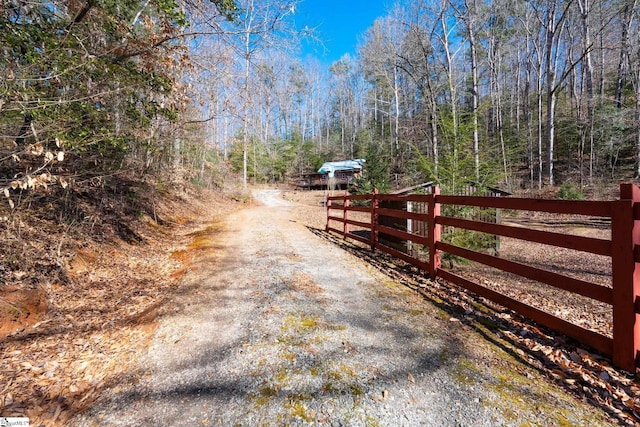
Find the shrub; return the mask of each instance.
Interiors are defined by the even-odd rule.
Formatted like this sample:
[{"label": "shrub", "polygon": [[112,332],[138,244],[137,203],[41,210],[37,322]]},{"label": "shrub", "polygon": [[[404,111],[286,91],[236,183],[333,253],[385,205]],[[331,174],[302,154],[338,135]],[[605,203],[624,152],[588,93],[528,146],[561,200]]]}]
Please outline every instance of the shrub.
[{"label": "shrub", "polygon": [[584,195],[580,189],[576,187],[569,183],[564,183],[560,188],[558,192],[556,198],[564,200],[584,200]]}]

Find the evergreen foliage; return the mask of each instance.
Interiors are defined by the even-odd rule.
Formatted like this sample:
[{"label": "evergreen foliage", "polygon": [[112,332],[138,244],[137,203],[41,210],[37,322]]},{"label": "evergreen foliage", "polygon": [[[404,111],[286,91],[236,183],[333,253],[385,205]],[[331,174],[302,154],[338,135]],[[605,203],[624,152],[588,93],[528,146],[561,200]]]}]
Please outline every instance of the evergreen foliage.
[{"label": "evergreen foliage", "polygon": [[370,142],[367,146],[365,153],[365,162],[361,176],[357,178],[354,185],[349,191],[353,194],[371,194],[376,189],[381,193],[387,193],[391,190],[390,173],[390,167],[389,156],[384,153],[380,145]]},{"label": "evergreen foliage", "polygon": [[560,188],[558,192],[556,198],[564,200],[584,200],[584,194],[577,188],[571,184],[565,182]]}]

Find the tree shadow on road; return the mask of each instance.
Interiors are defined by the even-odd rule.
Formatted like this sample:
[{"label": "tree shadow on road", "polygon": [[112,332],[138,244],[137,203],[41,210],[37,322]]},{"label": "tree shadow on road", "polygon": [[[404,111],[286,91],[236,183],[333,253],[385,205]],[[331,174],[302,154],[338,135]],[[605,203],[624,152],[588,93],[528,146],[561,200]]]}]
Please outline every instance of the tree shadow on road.
[{"label": "tree shadow on road", "polygon": [[317,228],[306,227],[314,235],[346,251],[417,293],[426,301],[450,315],[453,321],[459,321],[473,330],[489,342],[504,351],[520,364],[542,374],[571,394],[601,409],[623,424],[640,422],[640,388],[640,384],[633,375],[613,367],[607,357],[585,348],[572,339],[540,325],[490,301],[476,295],[454,284],[441,280],[432,280],[420,269],[384,253]]}]

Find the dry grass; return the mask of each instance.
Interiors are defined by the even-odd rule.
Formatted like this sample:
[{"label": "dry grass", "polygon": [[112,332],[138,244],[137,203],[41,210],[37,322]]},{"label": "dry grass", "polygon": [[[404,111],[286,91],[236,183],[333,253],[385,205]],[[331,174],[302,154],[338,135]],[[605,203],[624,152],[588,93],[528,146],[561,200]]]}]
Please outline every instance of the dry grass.
[{"label": "dry grass", "polygon": [[[179,199],[155,200],[146,213],[133,216],[125,211],[91,209],[92,201],[82,200],[87,217],[94,220],[65,225],[43,215],[33,208],[12,213],[1,231],[8,243],[1,258],[4,275],[0,293],[0,313],[0,411],[3,416],[27,416],[32,425],[61,426],[75,413],[84,409],[105,389],[116,386],[119,376],[135,363],[155,330],[155,318],[176,287],[194,255],[205,243],[205,235],[197,232],[208,227],[206,222],[236,208],[236,204],[218,194],[189,191]],[[28,263],[9,262],[15,256],[28,257]],[[105,195],[102,204],[118,206]],[[43,273],[42,266],[46,266],[56,274]],[[21,228],[19,234],[15,227],[18,222]]]}]

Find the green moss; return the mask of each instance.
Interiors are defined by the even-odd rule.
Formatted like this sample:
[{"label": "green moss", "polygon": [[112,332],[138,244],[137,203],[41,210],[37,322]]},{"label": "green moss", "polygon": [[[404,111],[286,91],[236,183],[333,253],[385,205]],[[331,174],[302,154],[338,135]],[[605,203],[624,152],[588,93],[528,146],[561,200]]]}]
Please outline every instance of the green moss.
[{"label": "green moss", "polygon": [[332,382],[328,382],[323,385],[322,390],[325,394],[334,393],[338,391],[338,389]]},{"label": "green moss", "polygon": [[503,416],[506,420],[513,421],[517,420],[519,414],[522,408],[522,403],[521,399],[516,399],[517,392],[514,394],[513,384],[507,380],[504,375],[497,375],[497,382],[493,384],[491,388],[498,395],[498,399],[500,403],[499,407]]},{"label": "green moss", "polygon": [[349,387],[350,391],[353,396],[362,396],[364,393],[363,389],[359,386],[354,384],[351,384]]},{"label": "green moss", "polygon": [[214,242],[213,240],[213,236],[223,230],[223,225],[219,223],[212,223],[212,224],[203,229],[193,232],[188,235],[193,238],[192,242],[188,246],[189,249],[200,249],[212,246]]},{"label": "green moss", "polygon": [[486,306],[478,302],[473,302],[472,305],[474,308],[481,312],[486,313],[491,313],[492,311]]},{"label": "green moss", "polygon": [[388,288],[391,289],[397,289],[402,286],[400,285],[396,282],[392,281],[385,281],[384,283],[383,281],[383,286]]},{"label": "green moss", "polygon": [[14,318],[15,319],[17,319],[26,312],[26,308],[18,305],[10,304],[6,311],[5,311],[7,315]]},{"label": "green moss", "polygon": [[283,370],[281,370],[275,374],[273,378],[279,383],[281,384],[285,383],[288,376],[287,372]]},{"label": "green moss", "polygon": [[430,298],[434,303],[438,304],[442,304],[444,301],[436,296],[434,295],[435,296],[430,296]]},{"label": "green moss", "polygon": [[292,313],[285,317],[281,326],[282,335],[276,339],[279,343],[291,346],[304,347],[320,342],[327,338],[323,335],[313,334],[320,330],[320,325],[319,316],[296,313]]},{"label": "green moss", "polygon": [[[541,382],[536,382],[536,389],[541,390],[532,395],[529,389],[530,379],[514,372],[508,376],[499,373],[496,377],[497,382],[491,385],[491,389],[497,394],[498,406],[506,420],[516,421],[522,414],[533,412],[542,412],[550,417],[549,424],[556,426],[572,426],[583,424],[577,420],[571,422],[571,406],[559,405],[559,401],[553,397],[551,386]],[[537,423],[535,424],[520,424],[523,425],[542,425]]]},{"label": "green moss", "polygon": [[289,314],[284,320],[281,329],[284,332],[294,331],[296,332],[305,333],[317,328],[318,326],[318,316],[310,316],[303,314]]},{"label": "green moss", "polygon": [[477,382],[476,378],[480,371],[475,364],[475,363],[468,359],[461,358],[457,360],[457,364],[454,369],[454,375],[457,382],[461,384],[471,385]]},{"label": "green moss", "polygon": [[343,375],[339,372],[335,371],[330,371],[327,375],[328,378],[333,380],[336,381],[340,381],[343,379]]},{"label": "green moss", "polygon": [[365,422],[366,426],[371,427],[377,427],[380,425],[378,421],[372,416],[371,415],[367,415],[365,419]]},{"label": "green moss", "polygon": [[196,236],[193,240],[188,246],[189,249],[199,249],[211,246],[213,242],[213,241],[210,237],[206,236]]},{"label": "green moss", "polygon": [[309,411],[308,407],[304,400],[307,400],[303,397],[299,396],[295,396],[290,398],[289,402],[284,405],[288,410],[290,415],[295,418],[300,419],[306,422],[312,422],[314,419],[312,415]]},{"label": "green moss", "polygon": [[308,317],[302,318],[300,322],[300,326],[304,329],[308,329],[315,328],[318,324],[317,320],[317,316],[313,316],[315,317]]},{"label": "green moss", "polygon": [[295,362],[296,358],[296,355],[293,353],[284,353],[281,357],[291,363]]},{"label": "green moss", "polygon": [[477,317],[476,322],[486,327],[491,330],[495,330],[500,328],[500,327],[499,323],[491,319],[484,317]]},{"label": "green moss", "polygon": [[258,390],[258,395],[254,396],[255,402],[255,406],[261,407],[269,403],[271,399],[277,395],[278,391],[274,388],[269,386],[265,386]]},{"label": "green moss", "polygon": [[326,377],[329,381],[326,382],[322,388],[324,393],[336,393],[340,392],[344,393],[346,392],[354,396],[361,396],[365,394],[364,389],[354,381],[359,377],[355,369],[345,364],[341,364],[338,368],[330,371],[326,373]]},{"label": "green moss", "polygon": [[340,367],[340,371],[349,378],[356,378],[357,376],[357,374],[353,368],[344,364],[341,364]]},{"label": "green moss", "polygon": [[436,315],[439,319],[444,320],[449,320],[451,317],[451,315],[445,311],[441,309],[437,309],[436,311]]}]

